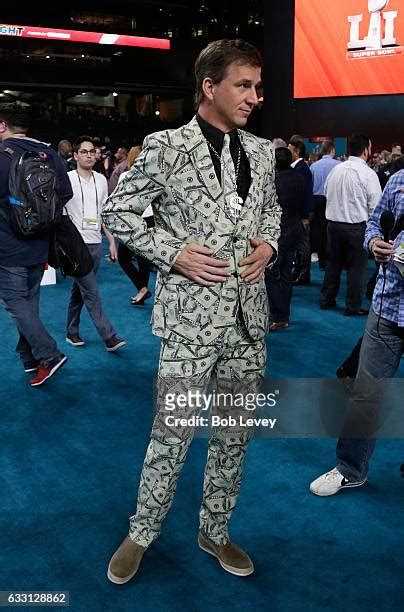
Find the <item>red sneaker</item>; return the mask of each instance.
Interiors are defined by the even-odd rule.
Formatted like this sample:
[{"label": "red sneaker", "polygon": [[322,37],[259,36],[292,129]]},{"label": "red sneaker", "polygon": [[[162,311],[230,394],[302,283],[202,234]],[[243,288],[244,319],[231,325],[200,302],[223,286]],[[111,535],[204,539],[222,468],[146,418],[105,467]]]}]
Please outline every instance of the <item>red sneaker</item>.
[{"label": "red sneaker", "polygon": [[55,374],[59,368],[63,366],[67,361],[67,357],[61,353],[61,357],[56,358],[47,365],[48,366],[39,365],[36,375],[33,379],[30,380],[30,385],[34,387],[42,385],[45,381]]}]

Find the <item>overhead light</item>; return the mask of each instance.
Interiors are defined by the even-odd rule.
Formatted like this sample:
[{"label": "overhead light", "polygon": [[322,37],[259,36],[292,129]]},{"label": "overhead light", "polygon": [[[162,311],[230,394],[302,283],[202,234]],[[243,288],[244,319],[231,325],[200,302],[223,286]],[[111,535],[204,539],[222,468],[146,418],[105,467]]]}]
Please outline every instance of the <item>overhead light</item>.
[{"label": "overhead light", "polygon": [[81,58],[84,58],[86,56],[83,54],[82,53]]},{"label": "overhead light", "polygon": [[12,93],[11,92],[11,91],[7,89],[2,91],[6,94]]},{"label": "overhead light", "polygon": [[156,116],[159,116],[160,115],[160,111],[158,110],[156,110],[155,113]]},{"label": "overhead light", "polygon": [[86,94],[86,92],[82,92],[82,94],[81,95],[85,96]]},{"label": "overhead light", "polygon": [[117,97],[118,95],[118,93],[114,91],[113,94],[112,92],[113,97]]},{"label": "overhead light", "polygon": [[46,59],[50,59],[50,56],[48,55],[46,55]]},{"label": "overhead light", "polygon": [[30,55],[26,55],[26,58],[30,58]]}]

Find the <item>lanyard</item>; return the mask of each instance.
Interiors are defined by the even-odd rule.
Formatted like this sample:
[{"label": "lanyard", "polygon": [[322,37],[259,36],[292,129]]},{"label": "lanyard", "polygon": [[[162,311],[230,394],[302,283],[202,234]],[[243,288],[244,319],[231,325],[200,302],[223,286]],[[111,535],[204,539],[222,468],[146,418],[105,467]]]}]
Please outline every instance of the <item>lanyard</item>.
[{"label": "lanyard", "polygon": [[[85,216],[85,210],[84,197],[81,180],[80,176],[77,170],[76,170],[79,182],[81,192],[82,206],[82,217],[84,220]],[[97,219],[98,221],[99,211],[99,205],[98,194],[94,174],[92,171],[92,176],[94,185],[96,201]]]}]

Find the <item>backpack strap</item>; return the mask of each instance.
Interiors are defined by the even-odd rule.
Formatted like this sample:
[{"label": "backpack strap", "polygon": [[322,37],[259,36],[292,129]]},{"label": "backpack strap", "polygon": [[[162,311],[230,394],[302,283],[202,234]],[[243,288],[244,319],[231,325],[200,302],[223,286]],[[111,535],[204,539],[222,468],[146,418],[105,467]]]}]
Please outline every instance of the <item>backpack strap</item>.
[{"label": "backpack strap", "polygon": [[[15,156],[15,150],[10,147],[6,144],[2,143],[0,143],[0,153],[2,153],[5,155],[12,161]],[[5,198],[9,203],[11,205],[17,206],[21,206],[21,201],[14,199],[10,194],[5,197]]]},{"label": "backpack strap", "polygon": [[2,143],[0,145],[0,153],[2,153],[6,155],[11,159],[13,158],[15,153],[14,149],[13,149],[7,145],[6,145]]}]

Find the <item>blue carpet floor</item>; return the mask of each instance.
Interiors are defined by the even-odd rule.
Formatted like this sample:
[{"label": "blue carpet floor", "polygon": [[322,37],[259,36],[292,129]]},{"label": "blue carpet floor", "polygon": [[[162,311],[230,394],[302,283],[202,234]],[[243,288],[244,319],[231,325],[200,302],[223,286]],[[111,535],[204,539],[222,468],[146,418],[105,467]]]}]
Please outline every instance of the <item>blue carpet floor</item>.
[{"label": "blue carpet floor", "polygon": [[[16,334],[4,311],[0,311],[1,356],[0,497],[0,590],[69,590],[71,611],[80,612],[262,610],[286,611],[327,610],[383,611],[404,609],[403,519],[404,482],[399,475],[399,465],[404,459],[404,444],[395,440],[379,441],[373,461],[369,483],[361,489],[345,492],[333,498],[319,498],[309,494],[308,485],[314,477],[334,466],[335,440],[255,439],[249,448],[239,502],[231,524],[232,538],[246,548],[255,561],[256,574],[244,580],[223,572],[215,560],[198,549],[196,539],[203,472],[207,440],[195,439],[177,489],[177,494],[160,539],[149,549],[136,579],[125,586],[115,586],[106,579],[106,568],[110,556],[127,532],[127,517],[134,511],[137,486],[151,423],[152,384],[160,343],[149,330],[151,301],[142,308],[132,308],[128,302],[133,288],[117,266],[104,262],[100,274],[100,285],[105,307],[120,334],[129,342],[119,354],[107,354],[86,313],[80,330],[88,345],[76,350],[64,343],[64,324],[70,281],[60,279],[56,286],[42,288],[42,317],[70,359],[64,369],[43,388],[31,389],[14,353]],[[313,287],[295,289],[291,328],[272,334],[268,339],[270,357],[269,372],[273,378],[330,378],[362,333],[365,321],[361,318],[345,318],[340,310],[321,312],[317,306],[321,275],[315,270]]]}]

